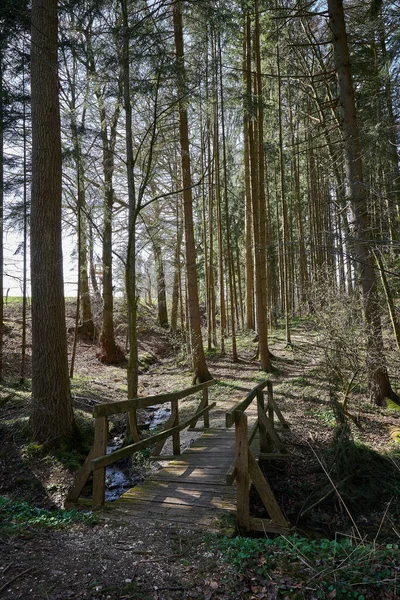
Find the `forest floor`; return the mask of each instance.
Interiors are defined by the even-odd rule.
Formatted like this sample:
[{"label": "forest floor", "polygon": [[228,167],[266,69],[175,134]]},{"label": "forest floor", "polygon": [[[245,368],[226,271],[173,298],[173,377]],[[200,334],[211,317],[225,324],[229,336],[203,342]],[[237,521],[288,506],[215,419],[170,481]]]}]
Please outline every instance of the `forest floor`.
[{"label": "forest floor", "polygon": [[[87,445],[78,446],[75,453],[65,447],[52,455],[29,438],[30,383],[29,378],[29,334],[26,383],[20,385],[21,304],[15,301],[6,305],[5,322],[4,382],[0,386],[0,524],[0,597],[39,600],[87,599],[108,600],[147,600],[261,598],[395,598],[400,596],[400,450],[400,410],[375,407],[367,401],[365,389],[359,388],[350,397],[349,411],[358,419],[357,425],[349,419],[343,426],[324,363],[320,340],[309,322],[295,322],[291,346],[286,345],[283,328],[272,330],[269,344],[274,358],[274,396],[291,428],[285,439],[292,458],[268,469],[267,475],[277,499],[295,534],[283,539],[238,540],[222,535],[204,535],[197,531],[170,526],[114,525],[90,522],[74,523],[60,527],[59,512],[77,469],[91,443],[92,427],[91,409],[94,403],[126,399],[126,367],[104,366],[97,360],[95,343],[79,340],[72,388],[77,419]],[[143,306],[139,330],[141,366],[139,394],[145,396],[189,387],[192,381],[185,348],[167,332],[154,325],[154,310]],[[225,357],[214,351],[208,354],[209,369],[218,383],[210,391],[211,400],[218,403],[211,415],[211,425],[222,424],[224,413],[265,377],[255,359],[254,334],[238,337],[239,364],[231,362],[228,343]],[[158,466],[142,457],[123,463],[122,470],[134,485]],[[117,316],[117,331],[121,348],[126,341],[123,314]],[[123,435],[124,421],[117,418],[112,425],[112,436],[117,439]],[[28,520],[29,507],[20,501],[52,512],[36,511],[39,518]],[[261,505],[253,493],[251,506],[255,516],[263,516]],[[342,540],[342,556],[329,554],[336,540]],[[194,400],[181,403],[188,415],[195,407]],[[73,324],[73,306],[69,303],[69,332]],[[143,422],[151,420],[151,413],[142,413]],[[194,437],[189,433],[183,441],[189,445]],[[19,502],[20,517],[12,512]]]}]

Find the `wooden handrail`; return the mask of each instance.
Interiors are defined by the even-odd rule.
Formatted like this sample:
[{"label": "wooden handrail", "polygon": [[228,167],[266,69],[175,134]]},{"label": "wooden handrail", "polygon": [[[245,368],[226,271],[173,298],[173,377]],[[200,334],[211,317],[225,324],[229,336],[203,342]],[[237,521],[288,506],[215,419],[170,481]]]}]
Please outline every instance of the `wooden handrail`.
[{"label": "wooden handrail", "polygon": [[226,427],[229,428],[235,423],[235,412],[244,412],[250,405],[257,395],[257,392],[262,391],[268,384],[272,385],[272,382],[269,380],[265,380],[259,384],[255,387],[249,392],[244,400],[237,403],[231,410],[226,413]]},{"label": "wooden handrail", "polygon": [[[226,475],[226,484],[231,485],[236,480],[237,498],[237,524],[240,531],[248,531],[252,529],[277,533],[282,533],[288,530],[289,524],[285,518],[278,504],[270,487],[259,466],[251,448],[251,444],[257,432],[259,436],[260,454],[264,459],[286,458],[290,456],[285,452],[285,446],[275,430],[274,423],[274,413],[284,427],[289,427],[273,399],[273,383],[269,380],[264,380],[250,391],[244,400],[236,404],[231,410],[226,413],[226,427],[230,427],[235,423],[236,456]],[[254,485],[263,503],[269,513],[270,519],[250,518],[249,485],[251,480]],[[255,398],[257,403],[257,417],[250,430],[248,426],[248,418],[245,412]],[[268,394],[267,403],[265,403],[264,390],[266,386]],[[279,453],[271,452],[275,446]]]},{"label": "wooden handrail", "polygon": [[173,432],[178,432],[189,426],[206,412],[210,410],[216,406],[216,402],[214,402],[196,413],[191,418],[180,424],[150,437],[115,451],[109,454],[98,457],[91,460],[91,470],[94,472],[99,469],[104,468],[121,459],[127,457],[136,452],[149,447],[160,441],[164,440],[172,436]]},{"label": "wooden handrail", "polygon": [[96,405],[93,409],[93,415],[95,418],[100,417],[110,416],[130,411],[133,409],[140,409],[182,399],[196,393],[204,390],[211,386],[215,385],[216,381],[213,379],[195,386],[180,391],[157,395],[131,399],[114,402],[104,403]]},{"label": "wooden handrail", "polygon": [[[93,414],[95,421],[95,427],[94,446],[81,469],[66,499],[66,504],[70,505],[78,500],[80,494],[89,476],[93,472],[93,509],[103,506],[105,499],[105,473],[106,466],[155,444],[156,448],[154,454],[160,454],[163,445],[168,438],[172,436],[173,454],[180,455],[180,431],[190,426],[194,427],[200,417],[204,417],[204,427],[209,428],[209,412],[217,403],[208,404],[208,388],[216,384],[214,379],[180,391],[143,398],[136,398],[124,401],[100,404],[94,407]],[[166,425],[167,429],[144,440],[140,440],[137,428],[136,409],[162,404],[167,402],[171,402],[171,415]],[[134,443],[115,451],[110,454],[106,454],[109,424],[108,417],[119,413],[128,413]],[[195,414],[184,422],[179,423],[179,415],[178,400],[182,399],[202,391],[202,398]]]}]

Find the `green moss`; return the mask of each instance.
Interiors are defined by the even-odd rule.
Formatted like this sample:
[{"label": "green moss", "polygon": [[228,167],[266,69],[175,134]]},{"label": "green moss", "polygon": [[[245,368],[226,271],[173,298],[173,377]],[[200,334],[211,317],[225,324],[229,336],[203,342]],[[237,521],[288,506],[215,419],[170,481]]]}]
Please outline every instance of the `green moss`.
[{"label": "green moss", "polygon": [[95,516],[85,512],[73,510],[50,510],[36,507],[21,501],[14,501],[0,496],[0,534],[21,534],[28,530],[45,528],[48,529],[63,528],[76,523],[81,523],[94,524],[97,522]]}]

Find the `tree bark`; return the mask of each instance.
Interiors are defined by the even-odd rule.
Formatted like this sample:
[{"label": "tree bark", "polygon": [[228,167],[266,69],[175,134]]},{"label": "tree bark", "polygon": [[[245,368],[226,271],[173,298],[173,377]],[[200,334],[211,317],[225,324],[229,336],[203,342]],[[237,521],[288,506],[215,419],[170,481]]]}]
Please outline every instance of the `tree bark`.
[{"label": "tree bark", "polygon": [[4,204],[4,102],[3,79],[3,53],[1,48],[0,51],[0,382],[3,378],[3,340],[4,318],[4,291],[3,287],[4,273],[4,243],[3,234],[4,228],[3,224]]},{"label": "tree bark", "polygon": [[172,7],[173,15],[175,50],[177,67],[177,80],[179,124],[183,192],[184,218],[186,257],[187,287],[192,348],[192,358],[194,373],[194,381],[203,382],[212,379],[207,367],[204,353],[202,337],[197,282],[196,255],[194,234],[192,189],[187,110],[185,105],[186,97],[182,12],[182,2],[178,0]]},{"label": "tree bark", "polygon": [[74,418],[69,385],[61,239],[61,217],[62,179],[58,68],[57,50],[58,16],[57,0],[32,0],[31,76],[32,148],[31,233],[32,330],[32,405],[31,424],[34,438],[40,442],[55,443],[72,435],[74,427]]},{"label": "tree bark", "polygon": [[[254,125],[257,125],[258,137],[255,133],[252,118],[248,122],[248,129],[251,187],[253,214],[253,231],[255,251],[255,284],[256,306],[256,317],[261,368],[268,373],[272,370],[268,345],[266,298],[265,237],[262,233],[265,228],[265,207],[260,206],[260,200],[265,202],[265,195],[259,191],[259,176],[261,172],[259,167],[260,153],[260,147],[259,140],[263,138],[259,126],[259,121],[263,112],[257,111]],[[246,91],[251,103],[251,77],[252,73],[251,66],[251,31],[250,14],[247,15],[246,32],[247,47],[246,58]],[[258,2],[255,0],[255,12],[258,13]]]},{"label": "tree bark", "polygon": [[328,0],[329,21],[333,36],[334,57],[338,80],[340,98],[343,115],[342,123],[347,175],[350,193],[350,204],[354,228],[351,245],[359,272],[359,279],[363,296],[364,312],[367,328],[367,367],[370,398],[373,403],[384,407],[387,398],[398,400],[391,387],[385,363],[376,273],[374,267],[374,260],[371,241],[374,237],[370,225],[370,217],[368,213],[366,189],[363,182],[362,161],[350,60],[342,0]]}]

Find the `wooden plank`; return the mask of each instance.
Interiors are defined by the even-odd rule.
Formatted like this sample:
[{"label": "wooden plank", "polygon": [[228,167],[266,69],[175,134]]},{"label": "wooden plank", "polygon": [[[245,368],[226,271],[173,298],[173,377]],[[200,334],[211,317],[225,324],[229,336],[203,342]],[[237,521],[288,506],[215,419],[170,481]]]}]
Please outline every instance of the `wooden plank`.
[{"label": "wooden plank", "polygon": [[[209,413],[207,411],[204,415],[203,419],[204,427],[206,429],[210,427]],[[203,391],[203,397],[204,405],[207,406],[208,406],[209,399],[208,392],[208,388],[205,388]]]},{"label": "wooden plank", "polygon": [[236,498],[236,492],[234,487],[228,487],[222,483],[214,484],[207,482],[196,483],[189,481],[181,481],[177,483],[173,483],[166,481],[150,481],[146,480],[146,482],[125,492],[121,498],[126,495],[134,494],[138,490],[144,489],[145,490],[157,492],[168,492],[171,490],[175,490],[179,493],[189,493],[187,494],[195,493],[200,494],[204,493],[217,494],[221,494],[228,495],[226,496]]},{"label": "wooden plank", "polygon": [[270,421],[265,413],[259,413],[259,420],[261,420],[264,425],[266,429],[268,434],[278,449],[279,450],[284,453],[286,452],[286,446],[279,437]]},{"label": "wooden plank", "polygon": [[[101,456],[106,453],[107,440],[108,436],[108,420],[106,416],[96,417],[95,424],[94,447],[94,457]],[[92,505],[94,510],[103,505],[105,500],[105,469],[103,466],[93,474],[93,496]],[[91,463],[93,465],[93,459]]]},{"label": "wooden plank", "polygon": [[220,463],[221,462],[232,462],[234,454],[233,453],[220,452],[216,453],[198,452],[185,452],[179,456],[169,455],[152,456],[147,459],[153,462],[174,462],[194,464],[197,460],[199,464],[207,464],[211,461]]},{"label": "wooden plank", "polygon": [[[234,483],[237,474],[235,460],[237,459],[234,459],[227,472],[225,480],[226,485],[230,486]],[[255,442],[254,438],[258,432],[258,418],[253,425],[250,431],[248,441],[249,446]],[[257,450],[258,452],[258,447]]]},{"label": "wooden plank", "polygon": [[[135,510],[124,509],[123,507],[115,507],[113,516],[117,515],[131,522],[134,520],[136,522],[140,520],[148,523],[149,519],[153,525],[155,521],[162,523],[185,523],[189,525],[206,525],[216,524],[217,518],[230,511],[216,511],[211,514],[208,508],[190,507],[185,508],[181,507],[177,509],[172,508],[161,511],[150,510],[146,513],[146,518],[143,517],[143,511],[144,507],[139,507]],[[232,510],[232,515],[235,513]]]},{"label": "wooden plank", "polygon": [[262,390],[257,390],[257,409],[259,428],[259,432],[260,448],[261,452],[271,452],[272,448],[271,449],[271,444],[268,438],[266,429],[264,421],[260,415],[260,413],[265,414],[264,394]]},{"label": "wooden plank", "polygon": [[236,464],[237,500],[237,525],[248,532],[249,527],[249,482],[248,459],[248,436],[247,417],[244,413],[237,411],[236,416],[235,428],[236,436]]},{"label": "wooden plank", "polygon": [[84,463],[78,473],[73,484],[68,493],[64,504],[64,508],[70,508],[73,503],[77,502],[81,492],[87,481],[91,473],[91,462],[94,456],[94,448],[92,448],[89,453]]},{"label": "wooden plank", "polygon": [[[189,505],[178,505],[169,504],[150,503],[146,500],[138,500],[133,503],[129,501],[124,502],[116,501],[119,503],[115,505],[115,510],[125,510],[128,512],[135,512],[139,510],[150,515],[174,515],[178,516],[186,514],[190,514],[196,517],[200,514],[210,516],[210,507],[201,507]],[[232,506],[232,512],[236,508]],[[217,511],[222,509],[216,509]]]},{"label": "wooden plank", "polygon": [[159,394],[154,396],[149,396],[145,398],[135,398],[116,402],[104,403],[95,406],[93,410],[93,417],[104,416],[109,416],[122,413],[127,412],[135,408],[146,408],[150,406],[154,406],[175,400],[182,399],[202,391],[207,388],[216,384],[216,380],[213,379],[203,383],[180,391],[163,394]]},{"label": "wooden plank", "polygon": [[215,467],[207,469],[195,466],[184,466],[182,469],[178,466],[173,466],[161,470],[158,473],[151,476],[152,480],[164,479],[168,477],[172,477],[175,478],[180,477],[182,481],[188,479],[198,478],[201,480],[208,480],[211,478],[218,480],[218,476],[224,480],[226,473],[226,468],[221,468]]},{"label": "wooden plank", "polygon": [[237,403],[231,410],[226,413],[226,427],[229,428],[234,424],[235,420],[235,414],[238,412],[244,412],[248,407],[256,396],[258,390],[263,390],[268,383],[268,380],[265,380],[259,384],[250,391],[244,400]]},{"label": "wooden plank", "polygon": [[194,506],[206,508],[208,507],[210,510],[219,509],[227,509],[232,510],[235,508],[236,504],[233,499],[222,497],[218,497],[214,495],[202,495],[198,497],[188,495],[185,497],[177,496],[172,494],[168,495],[160,495],[142,492],[142,493],[126,498],[126,501],[137,503],[139,501],[155,503],[165,505],[171,505],[178,506],[182,505],[187,506]]},{"label": "wooden plank", "polygon": [[[198,407],[198,410],[201,410],[207,406],[208,406],[208,390],[207,388],[203,390],[203,393],[201,401]],[[209,414],[205,412],[204,417],[204,429],[209,428]],[[188,429],[191,431],[195,430],[195,428],[198,420],[197,418],[193,425]]]},{"label": "wooden plank", "polygon": [[159,441],[171,436],[174,430],[180,430],[184,429],[190,425],[194,417],[201,416],[202,412],[210,410],[217,404],[215,402],[210,405],[183,423],[175,427],[162,432],[151,437],[120,449],[108,455],[101,456],[93,460],[92,461],[92,469],[94,472],[111,464],[122,458],[125,458],[138,451],[148,447]]},{"label": "wooden plank", "polygon": [[[185,481],[193,483],[198,483],[200,484],[206,481],[208,485],[209,484],[218,484],[224,480],[225,471],[223,472],[211,472],[211,470],[205,479],[204,473],[198,472],[197,473],[193,472],[189,475],[185,475]],[[167,481],[171,482],[182,483],[182,473],[171,473],[161,473],[157,478],[152,481]]]},{"label": "wooden plank", "polygon": [[209,499],[214,497],[232,500],[236,500],[236,494],[234,488],[223,486],[216,486],[210,490],[201,486],[194,486],[186,487],[185,485],[173,484],[169,484],[166,486],[153,484],[148,486],[146,485],[137,486],[124,493],[123,498],[133,498],[145,496],[148,496],[164,498],[168,496],[175,497],[192,499],[193,498],[205,498]]},{"label": "wooden plank", "polygon": [[277,502],[268,482],[264,476],[253,454],[250,449],[248,456],[248,466],[249,474],[259,494],[261,499],[271,518],[273,523],[286,528],[288,524]]},{"label": "wooden plank", "polygon": [[171,400],[171,413],[174,417],[173,428],[175,430],[172,435],[173,455],[180,455],[181,452],[180,447],[180,437],[179,428],[175,429],[179,426],[179,415],[178,400]]},{"label": "wooden plank", "polygon": [[280,422],[285,429],[290,429],[290,425],[289,424],[285,419],[275,401],[273,398],[269,398],[268,401],[271,406],[272,407]]},{"label": "wooden plank", "polygon": [[231,486],[234,482],[236,478],[237,474],[236,464],[232,464],[226,475],[225,481],[227,486]]}]

